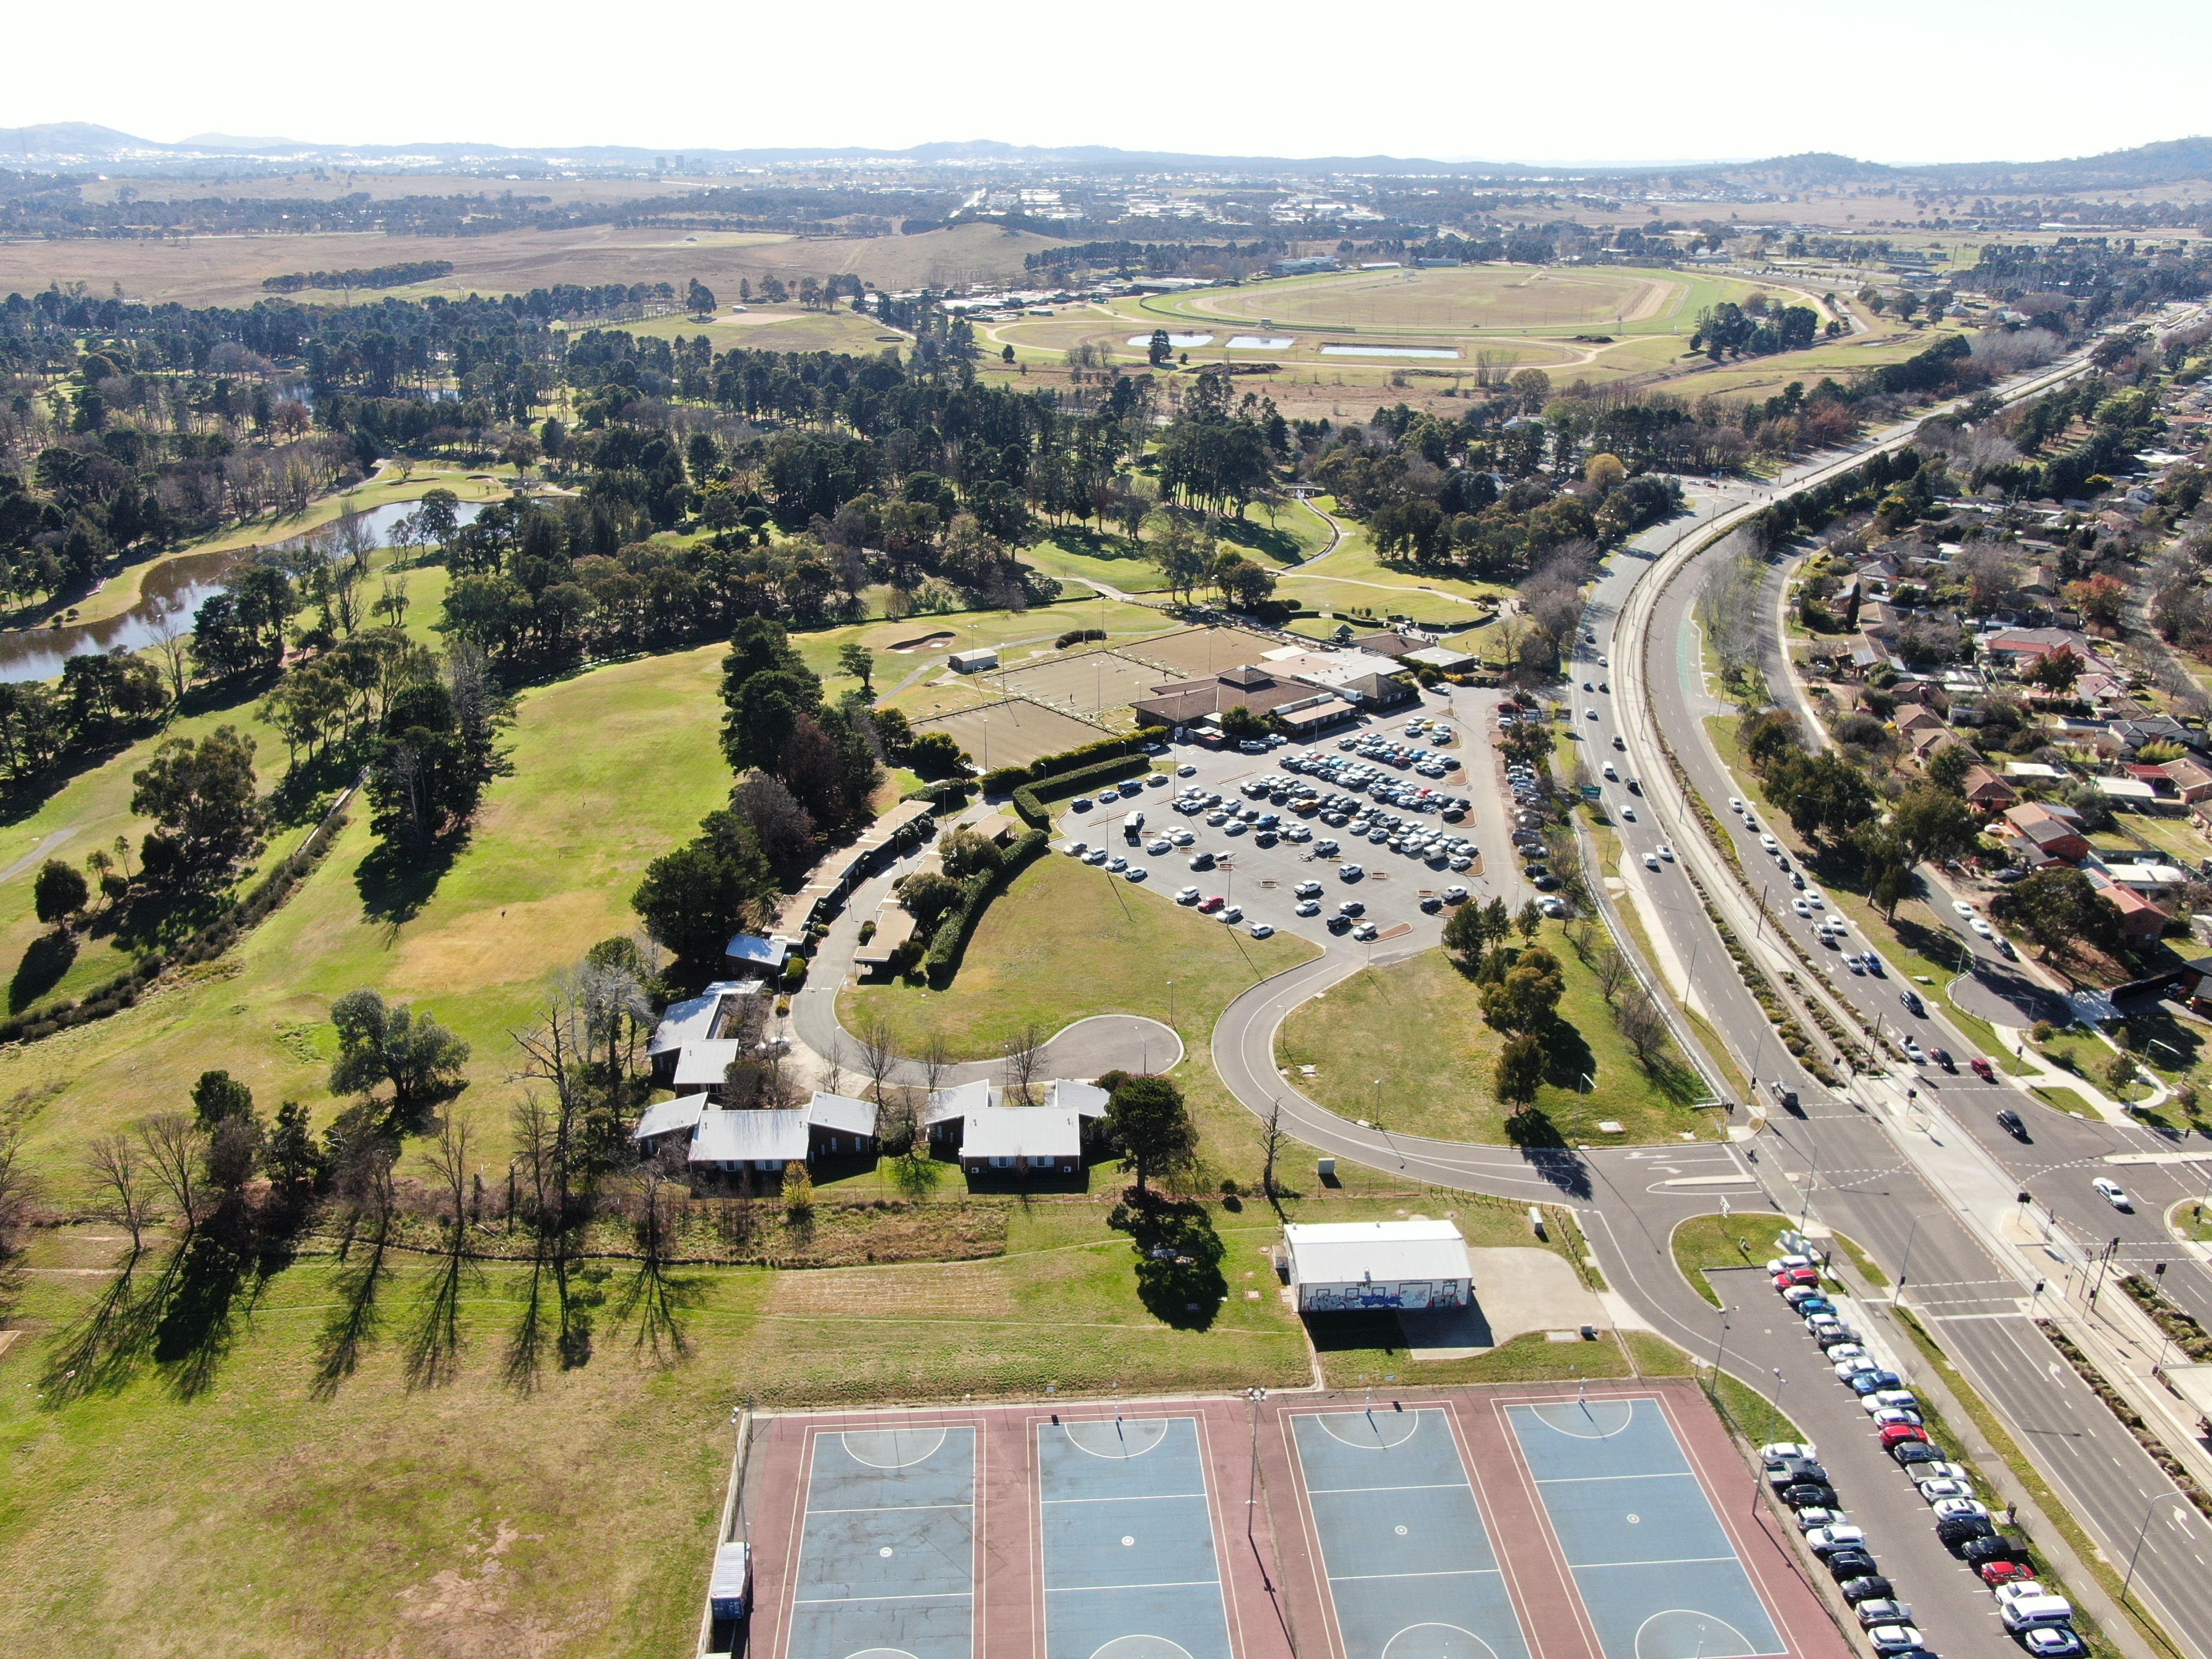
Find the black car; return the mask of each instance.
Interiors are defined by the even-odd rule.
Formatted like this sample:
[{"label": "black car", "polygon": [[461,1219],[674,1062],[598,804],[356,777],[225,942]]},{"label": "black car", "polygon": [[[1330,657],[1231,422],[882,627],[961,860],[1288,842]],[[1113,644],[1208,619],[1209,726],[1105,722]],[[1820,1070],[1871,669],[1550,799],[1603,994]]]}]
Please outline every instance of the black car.
[{"label": "black car", "polygon": [[1928,1050],[1929,1059],[1948,1073],[1955,1073],[1957,1069],[1954,1057],[1944,1048],[1937,1047]]},{"label": "black car", "polygon": [[1847,1602],[1855,1605],[1869,1601],[1891,1599],[1894,1594],[1894,1587],[1888,1579],[1877,1574],[1869,1575],[1840,1581],[1838,1589]]},{"label": "black car", "polygon": [[2026,1141],[2029,1137],[2023,1120],[2018,1112],[2009,1109],[1998,1111],[1996,1116],[1996,1122],[2016,1139]]},{"label": "black car", "polygon": [[1838,1581],[1853,1580],[1877,1571],[1877,1562],[1871,1553],[1862,1548],[1854,1547],[1833,1551],[1827,1557],[1826,1565]]},{"label": "black car", "polygon": [[1996,1529],[1984,1516],[1956,1516],[1940,1521],[1936,1528],[1937,1540],[1947,1547],[1955,1549],[1976,1540],[1993,1536]]},{"label": "black car", "polygon": [[1561,879],[1555,875],[1546,874],[1534,877],[1531,884],[1539,891],[1549,892],[1558,890],[1563,884]]},{"label": "black car", "polygon": [[1913,991],[1908,989],[1899,992],[1899,1001],[1914,1018],[1920,1018],[1924,1016],[1924,1006],[1919,996]]},{"label": "black car", "polygon": [[2014,1542],[2000,1534],[1967,1541],[1960,1553],[1967,1564],[1977,1568],[1992,1562],[2023,1559]]},{"label": "black car", "polygon": [[1780,1495],[1784,1504],[1794,1510],[1809,1508],[1835,1509],[1838,1507],[1838,1498],[1832,1487],[1822,1483],[1805,1481],[1795,1484],[1784,1489]]},{"label": "black car", "polygon": [[1891,1449],[1892,1456],[1901,1467],[1920,1462],[1948,1461],[1948,1453],[1930,1442],[1923,1441],[1902,1441]]},{"label": "black car", "polygon": [[1802,1458],[1790,1458],[1778,1467],[1769,1468],[1766,1473],[1771,1486],[1778,1492],[1802,1484],[1832,1485],[1824,1467],[1816,1462]]}]

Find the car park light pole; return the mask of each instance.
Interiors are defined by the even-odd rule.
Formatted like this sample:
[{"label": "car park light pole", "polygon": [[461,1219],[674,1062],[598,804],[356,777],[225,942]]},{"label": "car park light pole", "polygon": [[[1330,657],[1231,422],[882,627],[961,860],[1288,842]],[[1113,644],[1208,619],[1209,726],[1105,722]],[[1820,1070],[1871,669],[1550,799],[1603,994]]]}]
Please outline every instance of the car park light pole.
[{"label": "car park light pole", "polygon": [[1894,1305],[1902,1294],[1906,1285],[1911,1249],[1917,1236],[1917,1229],[1921,1221],[1946,1212],[1942,1211],[1924,1212],[1914,1218],[1908,1233],[1907,1243],[1904,1252],[1892,1301]]},{"label": "car park light pole", "polygon": [[2158,1504],[2171,1499],[2188,1498],[2188,1494],[2179,1490],[2153,1497],[2147,1504],[2142,1521],[2130,1553],[2122,1587],[2121,1600],[2124,1603],[2151,1516]]}]

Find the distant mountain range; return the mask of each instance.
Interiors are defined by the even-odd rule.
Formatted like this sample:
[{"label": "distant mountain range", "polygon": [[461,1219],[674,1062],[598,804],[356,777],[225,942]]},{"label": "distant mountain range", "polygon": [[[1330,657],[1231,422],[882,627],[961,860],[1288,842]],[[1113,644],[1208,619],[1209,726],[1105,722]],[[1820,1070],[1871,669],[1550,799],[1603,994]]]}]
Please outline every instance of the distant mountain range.
[{"label": "distant mountain range", "polygon": [[204,132],[172,143],[146,139],[96,124],[69,122],[0,129],[0,164],[46,172],[137,167],[173,173],[353,166],[387,170],[458,167],[483,171],[503,166],[635,172],[668,167],[708,173],[744,167],[899,162],[919,167],[1138,172],[1224,172],[1284,175],[1343,173],[1449,175],[1471,179],[1571,180],[1591,185],[1657,179],[1696,179],[1765,190],[1906,185],[1957,191],[2056,192],[2125,189],[2212,178],[2212,137],[2191,137],[2086,157],[2024,162],[1990,161],[1894,167],[1824,152],[1753,161],[1571,166],[1366,155],[1314,157],[1228,156],[1130,150],[1100,145],[1032,146],[985,140],[931,143],[899,149],[830,146],[710,149],[608,145],[556,147],[440,141],[410,144],[345,144]]}]

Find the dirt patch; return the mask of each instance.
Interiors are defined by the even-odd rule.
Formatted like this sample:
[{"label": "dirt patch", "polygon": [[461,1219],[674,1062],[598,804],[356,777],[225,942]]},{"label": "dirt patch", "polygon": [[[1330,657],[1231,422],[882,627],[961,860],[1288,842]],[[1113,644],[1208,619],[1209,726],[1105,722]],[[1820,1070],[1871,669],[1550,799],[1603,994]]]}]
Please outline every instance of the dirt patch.
[{"label": "dirt patch", "polygon": [[387,981],[387,990],[404,996],[450,995],[490,985],[527,982],[575,960],[581,941],[598,939],[611,932],[609,895],[597,891],[574,893],[473,911],[432,931],[415,933],[402,945]]},{"label": "dirt patch", "polygon": [[864,1268],[779,1274],[770,1297],[769,1311],[784,1315],[880,1316],[904,1312],[925,1312],[933,1318],[1001,1318],[1012,1316],[1016,1310],[1006,1272],[998,1266],[950,1267]]},{"label": "dirt patch", "polygon": [[1018,699],[976,710],[954,713],[915,722],[916,728],[946,731],[985,769],[1028,763],[1043,756],[1058,753],[1099,740],[1109,734],[1085,721],[1033,702]]},{"label": "dirt patch", "polygon": [[1192,629],[1146,640],[1135,647],[1120,647],[1117,653],[1186,678],[1195,678],[1243,664],[1257,662],[1264,652],[1279,648],[1279,641],[1238,629]]}]

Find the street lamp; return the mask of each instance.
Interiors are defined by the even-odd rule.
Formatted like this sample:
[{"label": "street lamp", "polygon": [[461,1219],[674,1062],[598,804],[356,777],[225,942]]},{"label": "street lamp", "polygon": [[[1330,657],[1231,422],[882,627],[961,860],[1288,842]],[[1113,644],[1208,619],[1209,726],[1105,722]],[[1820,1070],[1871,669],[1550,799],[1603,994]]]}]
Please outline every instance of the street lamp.
[{"label": "street lamp", "polygon": [[1773,1441],[1778,1421],[1778,1404],[1780,1395],[1787,1382],[1779,1368],[1774,1368],[1772,1373],[1776,1380],[1772,1395],[1770,1400],[1770,1419],[1765,1441],[1769,1444]]},{"label": "street lamp", "polygon": [[1945,1212],[1938,1211],[1924,1212],[1915,1217],[1908,1233],[1908,1240],[1899,1267],[1896,1286],[1892,1299],[1893,1304],[1900,1297],[1906,1284],[1906,1277],[1909,1268],[1911,1252],[1920,1221]]},{"label": "street lamp", "polygon": [[2186,1498],[2189,1494],[2178,1491],[2155,1496],[2148,1503],[2137,1537],[2132,1548],[2123,1583],[2121,1599],[2125,1600],[2151,1516],[2158,1503],[2176,1498]]}]

